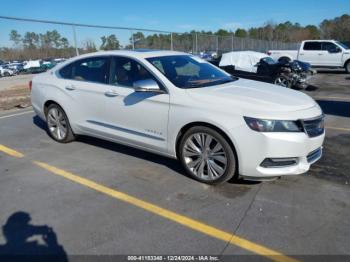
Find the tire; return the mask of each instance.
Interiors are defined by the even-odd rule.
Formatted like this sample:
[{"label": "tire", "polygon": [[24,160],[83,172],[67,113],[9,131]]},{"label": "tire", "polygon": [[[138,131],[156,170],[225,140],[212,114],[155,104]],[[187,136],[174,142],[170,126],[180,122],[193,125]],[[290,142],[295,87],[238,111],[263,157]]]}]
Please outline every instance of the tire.
[{"label": "tire", "polygon": [[287,63],[291,62],[291,59],[288,57],[280,57],[278,60],[278,62],[283,63]]},{"label": "tire", "polygon": [[7,72],[3,72],[5,73],[3,74],[6,78],[7,77],[11,75]]},{"label": "tire", "polygon": [[273,83],[276,85],[283,86],[281,87],[291,88],[291,81],[290,81],[284,76],[277,76],[274,81]]},{"label": "tire", "polygon": [[350,60],[345,64],[345,68],[346,72],[350,74]]},{"label": "tire", "polygon": [[56,141],[60,143],[67,143],[75,140],[75,136],[72,130],[67,116],[63,109],[58,105],[56,104],[51,104],[48,108],[46,113],[46,117],[48,129],[48,133],[52,139],[53,138]]},{"label": "tire", "polygon": [[[226,139],[218,132],[211,128],[203,126],[198,126],[191,128],[185,132],[181,139],[178,150],[178,154],[181,162],[188,175],[192,178],[200,182],[213,185],[223,183],[231,179],[236,174],[237,160],[234,150]],[[207,146],[205,146],[207,140]]]}]

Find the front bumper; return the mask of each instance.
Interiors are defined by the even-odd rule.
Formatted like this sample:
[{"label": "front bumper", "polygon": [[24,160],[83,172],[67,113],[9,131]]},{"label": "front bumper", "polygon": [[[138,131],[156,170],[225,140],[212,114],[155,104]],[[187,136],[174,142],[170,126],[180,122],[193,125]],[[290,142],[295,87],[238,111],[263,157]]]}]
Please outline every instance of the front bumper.
[{"label": "front bumper", "polygon": [[[296,133],[262,133],[254,131],[248,128],[244,128],[244,129],[235,133],[236,149],[239,163],[239,172],[240,176],[250,179],[259,179],[270,178],[288,175],[296,175],[304,173],[308,171],[311,165],[321,158],[322,154],[322,145],[325,137],[325,133],[315,137],[310,137],[305,133],[300,132]],[[296,159],[295,164],[283,166],[264,167],[261,165],[266,158],[274,159],[289,158]]]},{"label": "front bumper", "polygon": [[268,167],[270,168],[259,166],[257,167],[257,171],[263,175],[265,177],[271,177],[287,175],[296,175],[304,173],[308,171],[311,165],[320,159],[322,155],[322,147],[321,147],[311,152],[306,156],[302,156],[296,157],[297,160],[295,165],[292,165],[284,167]]},{"label": "front bumper", "polygon": [[295,75],[293,79],[294,79],[294,85],[299,88],[303,88],[303,89],[307,87],[308,86],[310,81],[315,73],[310,70],[308,73],[298,74]]}]

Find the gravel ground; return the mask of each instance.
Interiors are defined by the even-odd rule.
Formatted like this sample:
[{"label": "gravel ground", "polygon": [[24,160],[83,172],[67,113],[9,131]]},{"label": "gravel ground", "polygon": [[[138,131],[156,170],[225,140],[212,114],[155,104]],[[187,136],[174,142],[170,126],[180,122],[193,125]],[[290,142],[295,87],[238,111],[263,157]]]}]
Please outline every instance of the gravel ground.
[{"label": "gravel ground", "polygon": [[20,75],[9,77],[4,77],[0,78],[0,110],[7,110],[15,108],[22,108],[30,106],[30,92],[28,86],[29,81],[31,80],[34,75]]}]

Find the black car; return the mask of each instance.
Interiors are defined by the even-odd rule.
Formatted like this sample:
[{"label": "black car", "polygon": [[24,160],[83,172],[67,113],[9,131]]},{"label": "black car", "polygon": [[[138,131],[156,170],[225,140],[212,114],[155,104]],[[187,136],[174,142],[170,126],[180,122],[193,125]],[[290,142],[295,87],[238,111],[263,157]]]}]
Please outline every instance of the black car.
[{"label": "black car", "polygon": [[290,87],[305,88],[307,87],[307,81],[313,73],[310,64],[306,63],[296,60],[288,62],[289,61],[282,61],[278,62],[274,61],[271,57],[266,56],[266,57],[261,58],[259,62],[253,66],[257,70],[245,70],[241,68],[238,69],[235,65],[230,65],[220,66],[220,57],[218,60],[212,61],[213,64],[218,66],[227,72],[234,76],[249,79],[271,83],[282,86],[290,88]]}]

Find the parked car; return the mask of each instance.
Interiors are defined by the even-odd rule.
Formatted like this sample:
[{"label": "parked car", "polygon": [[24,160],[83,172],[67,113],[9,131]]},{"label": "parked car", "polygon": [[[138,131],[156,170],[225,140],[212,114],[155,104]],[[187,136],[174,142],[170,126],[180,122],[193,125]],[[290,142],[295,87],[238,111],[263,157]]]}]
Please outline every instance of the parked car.
[{"label": "parked car", "polygon": [[7,66],[8,68],[12,70],[17,74],[23,71],[23,64],[18,62],[13,62],[15,63],[9,63]]},{"label": "parked car", "polygon": [[310,65],[297,60],[288,62],[286,61],[276,62],[270,57],[263,53],[251,51],[238,51],[234,52],[224,53],[218,62],[213,62],[221,68],[232,75],[239,77],[276,84],[285,87],[294,87],[303,88],[307,87],[307,83],[311,76],[314,72],[310,69]]},{"label": "parked car", "polygon": [[66,58],[57,58],[53,59],[53,62],[57,64],[58,63],[60,63],[66,61]]},{"label": "parked car", "polygon": [[345,68],[348,74],[350,71],[350,48],[344,44],[338,41],[332,40],[306,40],[301,43],[299,50],[271,50],[266,53],[274,59],[280,61],[290,61],[295,59],[310,63],[311,65],[316,67],[337,68]]},{"label": "parked car", "polygon": [[5,65],[1,65],[0,68],[0,77],[6,77],[15,75],[15,71],[10,69]]},{"label": "parked car", "polygon": [[45,72],[47,70],[46,66],[43,66],[41,60],[29,60],[31,61],[26,61],[23,68],[23,73],[32,74]]},{"label": "parked car", "polygon": [[218,58],[218,56],[217,52],[212,51],[210,52],[202,51],[204,52],[200,52],[198,56],[203,59],[207,61],[212,61]]},{"label": "parked car", "polygon": [[58,65],[48,72],[34,76],[31,85],[31,98],[33,107],[37,115],[47,123],[50,136],[58,142],[66,143],[74,140],[77,135],[88,135],[112,141],[170,157],[179,159],[187,173],[193,178],[208,184],[218,184],[240,175],[246,179],[261,180],[287,175],[297,175],[308,171],[309,167],[321,157],[324,137],[323,117],[322,110],[312,98],[301,92],[265,83],[243,79],[235,78],[204,60],[185,53],[170,51],[133,51],[121,50],[100,52],[78,56]]},{"label": "parked car", "polygon": [[51,69],[56,65],[56,63],[50,60],[51,61],[43,61],[41,64],[41,68],[42,68],[46,70]]}]

